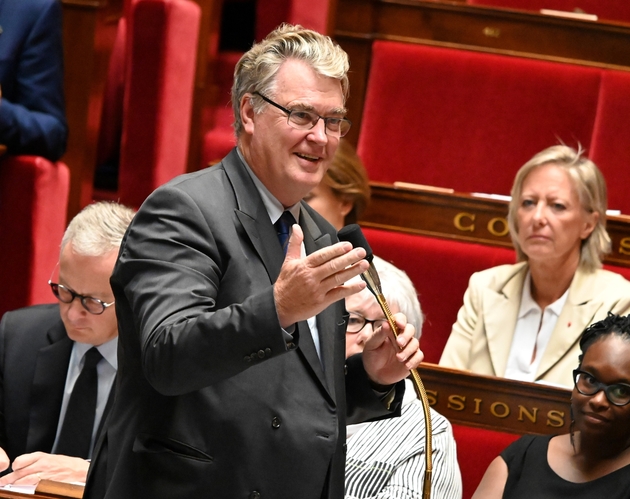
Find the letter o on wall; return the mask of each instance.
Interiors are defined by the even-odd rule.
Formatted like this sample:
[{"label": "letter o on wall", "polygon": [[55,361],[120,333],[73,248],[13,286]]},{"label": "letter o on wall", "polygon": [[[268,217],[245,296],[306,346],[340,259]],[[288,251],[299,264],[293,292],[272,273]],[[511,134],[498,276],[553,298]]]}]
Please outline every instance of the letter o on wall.
[{"label": "letter o on wall", "polygon": [[490,220],[487,225],[487,228],[490,233],[491,234],[497,237],[502,237],[508,234],[509,230],[508,224],[506,218],[502,217],[495,217]]},{"label": "letter o on wall", "polygon": [[[498,418],[504,418],[510,415],[510,409],[508,405],[502,402],[495,402],[490,406],[490,410],[493,415]],[[499,410],[496,409],[500,407],[501,409]]]}]

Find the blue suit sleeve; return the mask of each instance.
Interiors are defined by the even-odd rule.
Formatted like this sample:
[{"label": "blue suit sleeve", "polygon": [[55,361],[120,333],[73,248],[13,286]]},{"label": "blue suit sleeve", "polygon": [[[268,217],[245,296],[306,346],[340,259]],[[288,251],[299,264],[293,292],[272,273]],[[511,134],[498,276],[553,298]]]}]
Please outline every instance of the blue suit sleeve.
[{"label": "blue suit sleeve", "polygon": [[[65,152],[68,131],[65,114],[63,75],[62,13],[59,0],[19,0],[15,2],[9,0],[5,3],[3,40],[0,56],[0,80],[2,87],[2,95],[0,99],[0,143],[6,145],[10,154],[29,154],[42,156],[54,161],[60,158]],[[21,29],[16,29],[18,23]]]}]

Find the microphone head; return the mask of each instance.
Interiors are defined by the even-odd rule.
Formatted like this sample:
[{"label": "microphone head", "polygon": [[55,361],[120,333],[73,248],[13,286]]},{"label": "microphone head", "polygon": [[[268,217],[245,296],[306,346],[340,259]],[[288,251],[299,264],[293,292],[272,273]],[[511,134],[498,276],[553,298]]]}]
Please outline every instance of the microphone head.
[{"label": "microphone head", "polygon": [[365,249],[366,253],[366,260],[371,263],[373,259],[373,253],[370,246],[365,237],[359,225],[357,224],[350,224],[343,227],[337,234],[340,241],[346,241],[351,243],[353,247],[361,247]]}]

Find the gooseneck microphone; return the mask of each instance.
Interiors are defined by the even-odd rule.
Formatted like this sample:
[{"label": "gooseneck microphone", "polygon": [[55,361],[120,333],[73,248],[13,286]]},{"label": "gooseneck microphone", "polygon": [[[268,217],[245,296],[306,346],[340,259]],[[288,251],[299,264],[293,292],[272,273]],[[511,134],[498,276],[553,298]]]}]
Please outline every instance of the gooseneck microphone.
[{"label": "gooseneck microphone", "polygon": [[[342,228],[338,233],[339,240],[350,242],[353,247],[362,247],[366,252],[366,259],[370,265],[368,269],[361,274],[361,278],[367,283],[367,287],[375,296],[395,337],[398,337],[398,329],[394,318],[383,294],[378,273],[373,263],[373,253],[359,225],[351,224]],[[427,395],[421,379],[415,368],[410,370],[413,384],[417,397],[421,400],[425,419],[425,471],[423,487],[423,499],[429,499],[431,490],[432,462],[432,426]]]}]

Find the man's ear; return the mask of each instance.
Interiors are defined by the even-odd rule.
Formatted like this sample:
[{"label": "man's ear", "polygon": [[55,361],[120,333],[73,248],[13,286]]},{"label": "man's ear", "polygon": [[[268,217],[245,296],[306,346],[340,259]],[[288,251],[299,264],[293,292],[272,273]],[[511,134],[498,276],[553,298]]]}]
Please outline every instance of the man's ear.
[{"label": "man's ear", "polygon": [[255,124],[254,120],[255,112],[252,103],[252,98],[251,94],[245,94],[242,98],[240,104],[240,115],[243,126],[243,131],[248,134],[253,134]]}]

